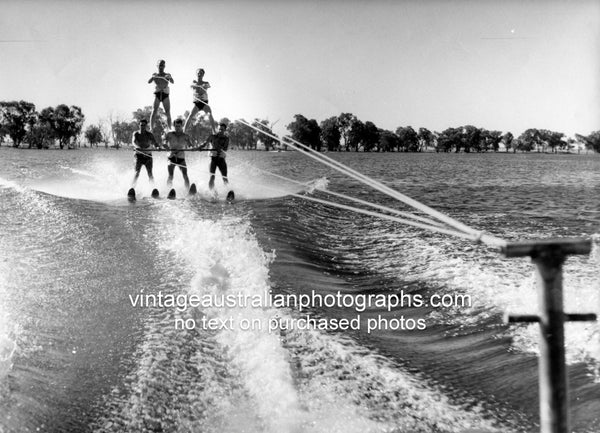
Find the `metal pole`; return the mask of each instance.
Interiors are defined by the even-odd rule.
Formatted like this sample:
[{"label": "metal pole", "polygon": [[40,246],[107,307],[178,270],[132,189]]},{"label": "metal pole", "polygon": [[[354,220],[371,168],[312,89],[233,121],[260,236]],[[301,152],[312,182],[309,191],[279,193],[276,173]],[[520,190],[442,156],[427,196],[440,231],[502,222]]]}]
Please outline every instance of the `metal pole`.
[{"label": "metal pole", "polygon": [[565,358],[564,321],[579,321],[596,320],[595,314],[565,314],[563,310],[562,275],[562,265],[569,254],[588,254],[591,250],[591,241],[583,239],[556,239],[532,242],[510,243],[503,248],[503,252],[506,257],[517,257],[530,256],[535,265],[539,304],[539,315],[509,315],[507,322],[538,322],[540,326],[539,387],[540,397],[540,428],[542,433],[569,433],[568,386]]},{"label": "metal pole", "polygon": [[540,427],[542,433],[569,433],[568,396],[568,386],[565,362],[563,302],[562,287],[562,265],[565,259],[559,248],[544,248],[540,253],[532,258],[536,266],[536,277],[538,286],[539,306],[540,341],[539,376],[540,406]]}]

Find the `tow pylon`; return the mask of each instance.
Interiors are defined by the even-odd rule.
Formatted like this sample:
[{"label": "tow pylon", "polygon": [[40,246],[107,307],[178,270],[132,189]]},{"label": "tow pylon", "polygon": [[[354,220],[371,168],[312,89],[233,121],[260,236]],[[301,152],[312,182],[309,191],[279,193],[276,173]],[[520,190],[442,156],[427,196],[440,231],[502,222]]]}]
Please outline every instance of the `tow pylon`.
[{"label": "tow pylon", "polygon": [[536,241],[508,243],[501,251],[507,258],[530,256],[535,266],[539,303],[539,315],[505,315],[505,322],[539,323],[540,327],[539,387],[540,395],[540,433],[569,433],[568,382],[566,371],[564,336],[564,321],[597,321],[596,314],[566,314],[563,310],[562,275],[562,265],[568,255],[586,255],[590,253],[592,245],[590,240],[578,238],[572,239],[567,238]]}]

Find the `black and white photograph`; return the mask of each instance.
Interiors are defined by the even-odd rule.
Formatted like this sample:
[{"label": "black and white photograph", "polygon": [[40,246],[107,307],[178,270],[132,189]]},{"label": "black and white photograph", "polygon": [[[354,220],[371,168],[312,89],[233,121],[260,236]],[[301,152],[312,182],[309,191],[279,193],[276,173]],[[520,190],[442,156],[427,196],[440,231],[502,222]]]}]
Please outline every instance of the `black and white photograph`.
[{"label": "black and white photograph", "polygon": [[223,0],[1,0],[0,9],[0,433],[600,433],[600,3],[596,0],[372,0],[239,1]]}]

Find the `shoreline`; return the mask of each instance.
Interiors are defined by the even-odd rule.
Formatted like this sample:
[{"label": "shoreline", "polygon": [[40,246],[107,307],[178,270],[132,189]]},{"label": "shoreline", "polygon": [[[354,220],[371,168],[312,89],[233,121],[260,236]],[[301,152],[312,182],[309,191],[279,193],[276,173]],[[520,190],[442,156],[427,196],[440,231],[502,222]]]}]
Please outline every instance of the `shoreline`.
[{"label": "shoreline", "polygon": [[[532,151],[528,152],[520,151],[515,152],[509,151],[464,152],[464,151],[457,152],[453,151],[449,152],[437,151],[433,149],[429,149],[418,152],[380,151],[381,152],[373,151],[369,152],[361,151],[322,151],[317,153],[326,154],[369,154],[373,155],[378,154],[411,154],[415,155],[422,154],[444,154],[448,155],[452,154],[467,155],[502,155],[506,154],[525,155],[558,155],[583,156],[598,155],[599,153],[594,151],[578,152],[561,151],[557,152],[539,151]],[[52,151],[56,150],[63,151],[77,150],[120,151],[131,151],[132,147],[116,147],[112,146],[106,147],[90,147],[86,146],[78,147],[73,147],[61,149],[57,146],[48,148],[17,147],[10,145],[0,145],[0,150],[21,150]],[[283,153],[294,152],[298,152],[294,149],[282,150],[248,149],[233,148],[228,151],[243,152]]]}]

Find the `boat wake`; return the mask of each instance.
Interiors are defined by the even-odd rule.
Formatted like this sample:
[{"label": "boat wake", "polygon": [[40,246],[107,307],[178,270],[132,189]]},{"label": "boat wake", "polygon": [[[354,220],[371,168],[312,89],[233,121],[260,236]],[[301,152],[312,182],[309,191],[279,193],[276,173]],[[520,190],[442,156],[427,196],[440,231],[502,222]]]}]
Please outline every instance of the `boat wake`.
[{"label": "boat wake", "polygon": [[[457,404],[444,395],[443,391],[344,335],[314,330],[269,329],[274,318],[291,321],[296,314],[292,309],[260,305],[233,305],[162,309],[146,327],[146,342],[141,348],[136,369],[129,382],[127,391],[107,402],[109,416],[97,424],[96,432],[113,432],[127,430],[234,432],[341,432],[461,432],[470,428],[484,428],[487,432],[512,431],[472,402]],[[275,255],[261,248],[249,223],[239,216],[223,215],[221,219],[204,219],[192,205],[168,209],[161,207],[156,215],[159,248],[178,265],[170,269],[177,277],[173,284],[173,293],[201,298],[238,293],[244,297],[263,296],[271,290],[269,271]],[[175,330],[177,320],[186,326]]]},{"label": "boat wake", "polygon": [[[52,178],[42,178],[27,182],[24,186],[37,191],[61,197],[101,202],[122,202],[131,186],[133,169],[122,164],[118,165],[101,160],[96,160],[83,167],[60,166],[58,171]],[[216,174],[215,190],[209,190],[208,185],[210,176],[205,167],[198,161],[191,160],[188,164],[188,173],[191,182],[197,185],[197,198],[209,201],[225,201],[228,190],[235,190],[236,201],[244,201],[263,200],[283,197],[293,194],[312,192],[315,187],[325,187],[326,179],[316,179],[301,185],[281,181],[265,175],[257,168],[247,164],[233,165],[228,172],[230,182],[228,186],[222,182],[220,173]],[[170,189],[167,185],[167,171],[154,169],[154,185],[149,182],[143,167],[135,189],[137,198],[150,198],[154,186],[158,189],[161,197],[166,197]],[[179,170],[176,169],[173,186],[178,197],[186,197],[188,192],[184,185]],[[0,184],[10,188],[18,185],[13,182],[7,181]]]}]

